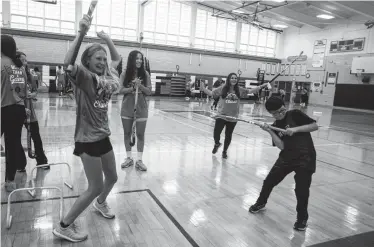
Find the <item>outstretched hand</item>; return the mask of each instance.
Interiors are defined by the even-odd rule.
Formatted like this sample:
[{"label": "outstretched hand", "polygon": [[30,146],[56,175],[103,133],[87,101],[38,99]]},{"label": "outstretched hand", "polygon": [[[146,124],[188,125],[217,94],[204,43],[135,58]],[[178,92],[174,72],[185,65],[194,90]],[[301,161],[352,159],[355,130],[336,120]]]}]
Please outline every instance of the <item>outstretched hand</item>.
[{"label": "outstretched hand", "polygon": [[110,36],[102,30],[103,31],[97,32],[97,36],[105,41],[110,40]]}]

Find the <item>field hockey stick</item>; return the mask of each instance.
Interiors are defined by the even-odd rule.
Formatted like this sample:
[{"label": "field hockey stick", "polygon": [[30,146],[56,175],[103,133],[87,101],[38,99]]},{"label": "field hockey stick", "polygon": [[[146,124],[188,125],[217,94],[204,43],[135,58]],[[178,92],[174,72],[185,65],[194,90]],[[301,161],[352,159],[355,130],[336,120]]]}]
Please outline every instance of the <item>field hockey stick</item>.
[{"label": "field hockey stick", "polygon": [[[131,147],[135,145],[136,141],[136,116],[137,110],[138,94],[139,90],[137,85],[135,93],[134,115],[132,128],[132,132],[131,134],[130,145]],[[142,49],[143,33],[141,31],[140,36],[140,52]],[[144,64],[144,60],[143,58],[143,62]]]},{"label": "field hockey stick", "polygon": [[[35,158],[35,153],[32,149],[31,132],[31,113],[30,111],[30,115],[27,116],[27,146],[28,154],[29,158]],[[32,104],[31,100],[32,100],[31,98],[27,98],[26,101],[26,108],[30,110],[31,112],[31,104]]]},{"label": "field hockey stick", "polygon": [[[88,30],[84,30],[86,31],[81,31],[79,34],[78,40],[74,50],[70,61],[69,62],[68,68],[65,70],[70,73],[71,73],[72,70],[76,60],[80,47],[84,37],[86,34]],[[93,0],[90,5],[89,8],[87,15],[90,17],[92,17],[92,15],[98,2],[98,0]]]},{"label": "field hockey stick", "polygon": [[[217,115],[212,116],[215,117],[220,117],[229,119],[237,121],[244,122],[256,125],[260,127],[262,127],[265,123],[263,122],[250,120],[246,120],[234,117],[219,114]],[[287,130],[283,129],[268,125],[270,129],[280,132],[285,133],[286,131]]]},{"label": "field hockey stick", "polygon": [[303,52],[302,50],[301,52],[298,57],[297,57],[287,66],[273,78],[267,83],[269,89],[272,87],[270,85],[270,88],[269,87],[270,83],[277,79],[280,75],[284,72],[297,60],[302,56]]}]

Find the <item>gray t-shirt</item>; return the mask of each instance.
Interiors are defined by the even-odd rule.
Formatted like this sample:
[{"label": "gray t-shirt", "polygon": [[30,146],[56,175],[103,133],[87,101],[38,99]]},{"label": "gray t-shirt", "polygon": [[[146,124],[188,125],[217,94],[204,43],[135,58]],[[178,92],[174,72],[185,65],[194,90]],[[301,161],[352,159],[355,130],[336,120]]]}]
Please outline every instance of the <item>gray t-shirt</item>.
[{"label": "gray t-shirt", "polygon": [[[222,90],[224,86],[224,85],[221,86],[213,90],[212,93],[213,98],[219,98],[218,106],[217,109],[218,115],[221,115],[216,117],[219,118],[232,122],[236,122],[237,121],[229,118],[227,118],[223,117],[222,115],[226,115],[226,116],[238,118],[239,114],[240,100],[235,93],[231,93],[229,92],[226,97],[227,98],[222,98]],[[247,90],[244,88],[239,87],[240,95],[241,97],[245,97],[247,94]]]},{"label": "gray t-shirt", "polygon": [[26,73],[23,67],[17,67],[10,58],[2,55],[1,58],[1,107],[4,107],[16,104],[19,105],[24,105],[24,100],[26,96],[26,84],[27,78]]},{"label": "gray t-shirt", "polygon": [[109,128],[108,117],[107,113],[109,101],[113,93],[118,89],[119,85],[118,73],[112,68],[111,69],[112,76],[107,75],[105,76],[99,76],[91,72],[82,65],[77,65],[76,75],[68,75],[74,85],[75,97],[77,105],[76,116],[75,142],[82,142],[87,143],[99,141],[111,135]]}]

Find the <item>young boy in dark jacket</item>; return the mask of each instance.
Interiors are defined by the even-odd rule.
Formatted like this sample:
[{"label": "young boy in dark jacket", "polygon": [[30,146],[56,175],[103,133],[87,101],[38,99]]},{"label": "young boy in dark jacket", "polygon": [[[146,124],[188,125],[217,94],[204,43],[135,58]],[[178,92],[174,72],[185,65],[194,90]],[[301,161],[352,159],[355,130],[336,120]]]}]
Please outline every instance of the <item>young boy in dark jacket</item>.
[{"label": "young boy in dark jacket", "polygon": [[312,176],[316,169],[316,153],[310,132],[318,130],[318,126],[315,121],[299,110],[291,110],[287,111],[281,98],[272,95],[267,101],[265,105],[266,109],[271,113],[276,120],[272,125],[279,128],[286,129],[286,133],[283,133],[271,130],[266,123],[262,128],[270,134],[273,141],[273,145],[278,147],[281,151],[277,160],[264,181],[262,189],[256,203],[249,208],[249,212],[256,213],[264,209],[271,192],[273,188],[277,185],[291,172],[295,172],[294,178],[296,183],[295,190],[297,201],[296,212],[297,210],[297,219],[294,225],[294,229],[302,231],[306,229],[307,225],[308,215],[307,206],[308,208],[309,189],[311,184]]}]

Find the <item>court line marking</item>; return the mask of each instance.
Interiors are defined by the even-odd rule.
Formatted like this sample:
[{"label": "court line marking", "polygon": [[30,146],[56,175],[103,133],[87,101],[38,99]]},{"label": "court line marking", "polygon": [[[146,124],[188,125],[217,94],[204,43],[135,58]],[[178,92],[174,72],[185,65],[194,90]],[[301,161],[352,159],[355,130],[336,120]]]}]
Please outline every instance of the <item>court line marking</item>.
[{"label": "court line marking", "polygon": [[[369,176],[352,170],[335,165],[329,163],[321,160],[317,159],[317,161],[333,166],[340,168],[344,170],[350,171],[350,172],[354,173],[367,177],[374,179],[374,177]],[[179,121],[171,118],[170,117],[166,117],[175,121],[191,127],[197,129],[198,129],[205,132],[212,133],[204,130],[202,130],[193,126]],[[315,145],[315,147],[318,147],[324,145],[331,145],[329,144],[318,144],[320,145]],[[347,145],[345,144],[337,143],[335,144],[330,144],[333,145]],[[361,163],[366,164],[365,162],[354,160]],[[194,122],[200,123],[202,122],[196,121]],[[192,119],[188,119],[193,121],[195,120]],[[260,148],[262,149],[266,148],[264,147]],[[206,125],[208,124],[203,123],[201,123]],[[199,115],[199,114],[197,115],[202,116],[204,115]],[[162,110],[158,110],[161,111],[162,113]],[[203,116],[206,117],[208,116]],[[245,137],[248,138],[250,137]],[[176,115],[175,113],[174,115]],[[178,114],[177,116],[179,116]],[[182,117],[181,115],[180,117]],[[264,144],[266,144],[265,142]],[[272,146],[271,148],[273,148]]]},{"label": "court line marking", "polygon": [[[333,125],[328,126],[322,127],[324,128],[331,129],[337,131],[344,132],[344,130],[348,130],[357,132],[358,133],[369,134],[373,134],[373,132],[360,131],[358,130],[342,127],[337,126]],[[348,131],[347,133],[349,133]]]},{"label": "court line marking", "polygon": [[[148,194],[161,209],[164,213],[169,219],[185,238],[193,247],[199,247],[199,246],[196,242],[174,217],[173,216],[161,202],[150,189],[141,189],[139,190],[121,191],[113,193],[114,194],[123,194],[141,192],[147,192]],[[21,203],[33,202],[54,200],[58,200],[61,198],[59,197],[52,197],[54,198],[38,199],[33,199],[22,201],[16,201],[12,202],[12,204]],[[64,197],[64,199],[68,199],[77,198],[81,195],[76,195],[74,196],[68,196]],[[7,204],[7,202],[2,202],[1,205]]]}]

